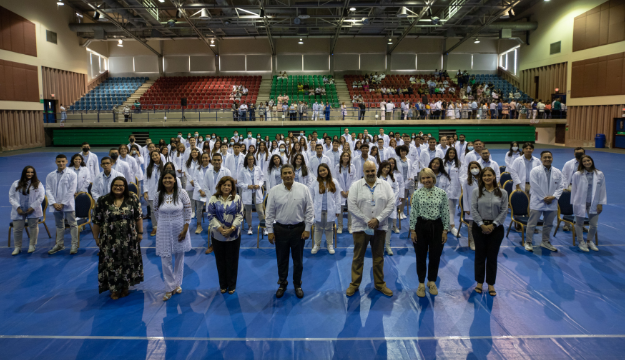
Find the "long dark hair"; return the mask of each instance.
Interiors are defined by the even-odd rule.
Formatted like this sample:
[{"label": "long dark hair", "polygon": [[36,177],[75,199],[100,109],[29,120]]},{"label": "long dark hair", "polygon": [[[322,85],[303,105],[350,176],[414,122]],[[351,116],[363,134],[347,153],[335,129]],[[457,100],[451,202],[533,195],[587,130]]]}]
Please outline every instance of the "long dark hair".
[{"label": "long dark hair", "polygon": [[443,163],[443,160],[439,158],[435,158],[430,161],[428,168],[432,169],[432,163],[436,161],[440,162],[439,163],[439,172],[443,174],[445,176],[450,180],[451,180],[449,174],[447,173]]},{"label": "long dark hair", "polygon": [[301,156],[302,164],[301,166],[302,176],[308,176],[308,170],[307,165],[304,158],[303,154],[299,153],[297,153],[293,158],[291,162],[295,170],[297,168],[296,161],[299,155],[300,158]]},{"label": "long dark hair", "polygon": [[[321,163],[318,168],[317,176],[317,180],[319,184],[319,193],[322,194],[326,192],[326,185],[327,187],[327,191],[329,192],[336,193],[336,187],[333,181],[332,175],[330,169],[328,165],[324,163]],[[319,171],[322,167],[326,169],[328,173],[328,174],[325,179],[322,179],[320,175],[319,176]]]},{"label": "long dark hair", "polygon": [[455,156],[453,160],[454,163],[457,168],[460,168],[460,163],[458,158],[458,154],[456,149],[450,146],[446,153],[444,158],[444,162],[446,163],[452,160],[449,157],[449,152],[453,150],[455,154]]},{"label": "long dark hair", "polygon": [[86,165],[84,161],[84,157],[80,154],[76,154],[74,155],[73,155],[70,161],[70,167],[73,167],[74,165],[74,159],[78,157],[82,158],[81,159],[81,162],[80,167],[86,167]]},{"label": "long dark hair", "polygon": [[[399,172],[399,170],[397,168],[397,160],[395,158],[391,157],[386,161],[391,165],[391,170],[394,174],[394,172]],[[392,160],[392,164],[391,162]]]},{"label": "long dark hair", "polygon": [[202,159],[204,155],[208,155],[209,165],[211,164],[211,157],[209,153],[207,152],[205,152],[200,155],[200,161],[198,163],[198,170],[200,170],[202,168],[203,164],[203,159]]},{"label": "long dark hair", "polygon": [[160,159],[161,153],[157,150],[153,150],[150,154],[150,161],[147,170],[147,176],[148,178],[152,178],[153,170],[156,165],[153,159],[152,158],[152,154],[156,152],[159,156],[159,160],[158,171],[162,173],[164,165],[162,161]]},{"label": "long dark hair", "polygon": [[247,154],[244,158],[243,164],[243,168],[248,168],[249,164],[248,159],[251,158],[252,158],[253,162],[253,165],[256,166],[256,159],[254,155],[255,154]]},{"label": "long dark hair", "polygon": [[258,147],[255,154],[258,158],[258,160],[261,160],[260,156],[261,156],[260,146],[263,145],[264,145],[265,149],[264,153],[265,157],[264,161],[268,160],[269,150],[267,147],[266,142],[262,141],[259,144],[258,142]]},{"label": "long dark hair", "polygon": [[395,179],[393,174],[392,167],[389,161],[383,161],[379,166],[377,174],[378,179],[382,174],[382,169],[387,166],[389,166],[390,170],[389,171],[389,175],[393,181],[394,183],[395,181]]},{"label": "long dark hair", "polygon": [[274,158],[276,158],[276,157],[280,160],[280,164],[279,166],[280,168],[283,164],[282,163],[282,157],[276,154],[275,154],[271,157],[268,168],[267,170],[268,174],[276,167],[274,164]]},{"label": "long dark hair", "polygon": [[197,162],[200,163],[201,161],[201,156],[200,158],[201,153],[199,149],[195,148],[192,148],[190,152],[189,157],[186,162],[186,166],[187,168],[191,167],[191,165],[194,159],[193,158],[193,152],[196,151],[198,152],[198,158]]},{"label": "long dark hair", "polygon": [[513,151],[515,151],[511,148],[516,144],[517,148],[516,152],[520,152],[520,150],[518,148],[518,143],[516,141],[512,141],[510,145],[510,149],[507,155],[507,156],[511,156],[513,155]]},{"label": "long dark hair", "polygon": [[[342,162],[342,158],[344,154],[348,154],[349,158],[348,169],[348,173],[351,173],[351,171],[352,155],[350,151],[343,151],[339,159],[339,173],[342,173],[342,169],[343,165]],[[348,147],[349,149],[349,144]]]},{"label": "long dark hair", "polygon": [[372,157],[374,157],[375,158],[378,164],[380,164],[381,163],[380,158],[380,151],[378,147],[376,146],[372,146],[370,147],[369,156],[372,156],[371,154],[374,148],[377,150],[376,155]]},{"label": "long dark hair", "polygon": [[491,172],[494,178],[493,182],[494,190],[494,194],[498,197],[502,197],[502,193],[498,183],[496,180],[496,174],[494,170],[490,167],[486,167],[481,171],[480,175],[481,175],[479,179],[479,194],[478,198],[482,196],[483,194],[483,190],[485,187],[485,185],[482,179],[485,172],[489,171],[490,172]]},{"label": "long dark hair", "polygon": [[21,191],[24,196],[30,193],[30,188],[28,185],[28,181],[26,174],[28,169],[33,169],[33,175],[30,186],[34,189],[38,187],[40,183],[38,179],[36,171],[33,166],[28,165],[23,169],[21,177],[16,188],[16,192]]},{"label": "long dark hair", "polygon": [[468,185],[472,186],[473,184],[473,180],[474,176],[471,172],[470,170],[472,165],[475,164],[480,170],[480,174],[477,175],[479,176],[475,176],[478,180],[478,184],[481,177],[481,174],[482,170],[481,165],[476,161],[472,161],[468,164],[467,169],[467,175],[468,173],[467,181]]},{"label": "long dark hair", "polygon": [[176,180],[176,176],[175,172],[171,171],[167,171],[162,173],[162,175],[159,180],[158,185],[158,202],[159,206],[163,203],[166,192],[165,188],[163,184],[164,177],[167,175],[171,175],[174,177],[173,196],[173,200],[175,205],[177,202],[179,189],[178,191],[178,185]]},{"label": "long dark hair", "polygon": [[592,162],[591,171],[589,172],[594,172],[598,171],[595,167],[594,160],[588,155],[583,155],[580,159],[577,171],[583,172],[585,169],[585,168],[582,163],[584,158],[587,158],[591,160]]},{"label": "long dark hair", "polygon": [[106,199],[104,201],[110,202],[114,202],[115,198],[115,196],[113,193],[113,188],[115,181],[119,180],[123,181],[124,185],[123,200],[122,204],[128,201],[131,197],[127,181],[124,176],[118,176],[111,181],[110,186],[109,193],[102,197],[102,198]]}]

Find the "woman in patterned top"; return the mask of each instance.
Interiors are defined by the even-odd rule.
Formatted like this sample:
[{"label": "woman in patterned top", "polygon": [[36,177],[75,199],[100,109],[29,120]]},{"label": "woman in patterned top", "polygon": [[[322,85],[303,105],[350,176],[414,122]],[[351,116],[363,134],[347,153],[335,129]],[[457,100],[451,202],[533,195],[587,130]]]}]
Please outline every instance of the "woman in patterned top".
[{"label": "woman in patterned top", "polygon": [[231,294],[235,293],[238,270],[239,254],[241,239],[241,230],[243,219],[243,204],[240,196],[236,194],[236,188],[234,178],[225,175],[217,184],[215,193],[209,200],[207,207],[207,213],[211,231],[212,242],[214,250],[221,294],[227,291]]},{"label": "woman in patterned top", "polygon": [[[417,293],[418,297],[425,297],[425,283],[426,271],[428,276],[428,287],[431,295],[438,295],[436,283],[439,265],[443,247],[447,240],[447,233],[450,227],[449,222],[449,208],[447,195],[445,190],[435,187],[437,177],[431,169],[425,167],[419,174],[419,182],[423,184],[423,187],[415,191],[412,196],[410,219],[411,238],[416,252],[416,265],[419,282]],[[426,264],[429,250],[429,265]]]},{"label": "woman in patterned top", "polygon": [[129,193],[127,182],[125,178],[120,176],[112,180],[110,193],[99,198],[95,208],[92,231],[96,244],[100,247],[98,270],[99,293],[109,290],[111,299],[116,300],[129,294],[129,287],[140,283],[144,280],[144,275],[140,243],[143,237],[143,227],[141,207],[139,200],[136,196]]},{"label": "woman in patterned top", "polygon": [[[184,253],[191,249],[190,236],[188,230],[191,219],[191,201],[186,191],[178,187],[174,171],[165,171],[159,181],[158,190],[155,196],[153,214],[160,223],[156,234],[156,255],[161,257],[163,276],[165,284],[165,294],[162,301],[168,301],[173,294],[178,294],[182,293],[181,285],[183,277],[184,263]],[[175,254],[175,266],[172,266],[172,258]]]}]

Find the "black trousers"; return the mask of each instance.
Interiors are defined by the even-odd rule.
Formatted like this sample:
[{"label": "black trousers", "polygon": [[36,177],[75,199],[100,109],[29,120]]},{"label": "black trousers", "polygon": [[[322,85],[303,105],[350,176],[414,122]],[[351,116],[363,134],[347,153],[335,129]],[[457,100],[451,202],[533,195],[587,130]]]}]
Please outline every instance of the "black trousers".
[{"label": "black trousers", "polygon": [[[444,228],[441,219],[429,220],[419,217],[416,223],[415,230],[417,237],[417,243],[413,244],[416,254],[416,267],[419,283],[425,283],[426,273],[429,281],[436,281],[437,278],[440,259],[444,245],[442,242],[442,233]],[[429,264],[425,265],[428,258],[429,251]]]},{"label": "black trousers", "polygon": [[293,226],[286,226],[276,223],[274,229],[276,252],[279,277],[278,284],[287,284],[288,273],[289,269],[289,255],[291,255],[293,262],[293,283],[295,287],[301,287],[302,281],[301,281],[303,269],[303,253],[305,240],[301,238],[302,234],[305,230],[305,223],[301,223]]},{"label": "black trousers", "polygon": [[504,229],[503,225],[500,225],[493,230],[490,234],[483,234],[480,226],[475,222],[473,222],[472,231],[475,247],[475,281],[478,283],[483,283],[486,276],[486,283],[490,285],[495,285],[497,270],[497,259],[499,251],[504,235]]},{"label": "black trousers", "polygon": [[213,250],[214,250],[220,289],[228,289],[232,290],[236,289],[236,285],[238,272],[239,254],[241,239],[240,235],[235,241],[224,241],[216,240],[213,236],[212,239]]}]

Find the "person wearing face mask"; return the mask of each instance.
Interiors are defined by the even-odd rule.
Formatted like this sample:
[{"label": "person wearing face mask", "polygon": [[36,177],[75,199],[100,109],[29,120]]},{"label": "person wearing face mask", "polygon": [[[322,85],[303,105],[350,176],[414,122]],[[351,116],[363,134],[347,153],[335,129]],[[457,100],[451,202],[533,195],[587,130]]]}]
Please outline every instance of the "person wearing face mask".
[{"label": "person wearing face mask", "polygon": [[130,174],[131,178],[127,178],[127,181],[133,183],[138,183],[138,179],[140,170],[140,166],[133,157],[129,156],[130,151],[128,146],[122,143],[118,148],[119,160],[127,164],[130,170]]},{"label": "person wearing face mask", "polygon": [[86,166],[82,157],[79,153],[72,156],[69,164],[70,166],[69,168],[75,172],[77,176],[77,184],[75,197],[79,192],[88,192],[88,188],[93,178],[90,171]]},{"label": "person wearing face mask", "polygon": [[74,194],[76,193],[77,181],[77,176],[75,172],[67,168],[67,159],[65,155],[61,154],[56,156],[57,169],[50,173],[46,178],[46,183],[45,187],[50,207],[50,212],[54,214],[56,229],[56,242],[53,248],[47,254],[53,254],[64,249],[64,244],[65,220],[69,223],[71,230],[71,249],[70,254],[76,254],[78,250],[78,229],[75,214],[75,205]]},{"label": "person wearing face mask", "polygon": [[43,216],[42,203],[46,195],[44,185],[38,178],[34,167],[30,166],[26,166],[22,171],[21,177],[11,185],[9,192],[9,202],[11,206],[11,220],[13,224],[14,246],[13,256],[17,255],[21,252],[23,233],[25,226],[28,226],[30,238],[28,253],[33,253],[36,249],[38,233],[38,219]]},{"label": "person wearing face mask", "polygon": [[484,142],[478,139],[477,139],[473,141],[473,150],[469,149],[469,152],[465,154],[464,161],[462,164],[461,174],[466,174],[466,165],[472,161],[478,161],[481,159],[482,155],[482,151],[485,146]]},{"label": "person wearing face mask", "polygon": [[247,138],[242,142],[245,144],[246,148],[249,148],[251,146],[257,147],[257,139],[254,139],[251,131],[248,131],[247,136]]},{"label": "person wearing face mask", "polygon": [[117,171],[123,174],[126,179],[130,182],[130,179],[134,179],[130,166],[126,163],[122,161],[118,161],[119,159],[119,150],[116,148],[111,148],[109,152],[109,156],[112,162],[112,168]]},{"label": "person wearing face mask", "polygon": [[558,250],[550,243],[550,234],[558,208],[558,200],[562,193],[565,186],[563,177],[560,170],[552,166],[553,158],[551,151],[543,151],[541,154],[541,161],[542,165],[532,169],[530,173],[530,211],[525,242],[525,249],[528,251],[533,251],[533,247],[532,240],[535,228],[541,215],[544,219],[543,223],[541,248],[542,247],[554,252]]},{"label": "person wearing face mask", "polygon": [[523,153],[519,150],[518,143],[515,141],[511,142],[511,143],[509,152],[506,155],[505,159],[506,169],[510,168],[515,160],[518,158],[523,156]]},{"label": "person wearing face mask", "polygon": [[140,148],[139,149],[143,148],[136,142],[136,138],[135,135],[130,135],[129,138],[128,148],[130,148],[134,145],[136,145]]},{"label": "person wearing face mask", "polygon": [[[599,250],[593,240],[597,231],[598,217],[607,201],[605,175],[600,171],[595,168],[594,161],[590,156],[583,155],[579,159],[580,163],[577,170],[572,177],[571,197],[575,218],[575,234],[577,238],[579,249],[585,252],[589,252],[589,248],[594,251]],[[589,228],[586,243],[583,238],[583,225],[587,215],[589,222]]]},{"label": "person wearing face mask", "polygon": [[90,153],[90,146],[88,142],[83,142],[82,147],[82,152],[80,153],[83,158],[87,168],[89,169],[93,177],[97,176],[100,172],[98,156],[94,153]]},{"label": "person wearing face mask", "polygon": [[481,177],[481,173],[482,169],[478,162],[474,161],[467,166],[467,174],[463,177],[461,177],[461,183],[463,196],[462,197],[462,208],[464,212],[464,219],[468,224],[468,245],[471,250],[475,250],[475,245],[472,231],[471,231],[473,220],[471,213],[472,199],[472,194],[473,190],[478,188]]},{"label": "person wearing face mask", "polygon": [[[238,142],[233,145],[233,153],[225,159],[224,166],[232,173],[236,183],[238,176],[240,170],[243,166],[245,155],[241,151],[241,146]],[[240,188],[238,193],[241,193]]]},{"label": "person wearing face mask", "polygon": [[234,131],[234,135],[230,139],[236,143],[237,143],[241,140],[240,139],[239,135],[237,131]]},{"label": "person wearing face mask", "polygon": [[209,137],[208,133],[205,138],[206,139],[210,139],[209,141],[211,149],[212,148],[214,148],[215,143],[218,139],[216,138],[216,134],[214,133],[212,133]]}]

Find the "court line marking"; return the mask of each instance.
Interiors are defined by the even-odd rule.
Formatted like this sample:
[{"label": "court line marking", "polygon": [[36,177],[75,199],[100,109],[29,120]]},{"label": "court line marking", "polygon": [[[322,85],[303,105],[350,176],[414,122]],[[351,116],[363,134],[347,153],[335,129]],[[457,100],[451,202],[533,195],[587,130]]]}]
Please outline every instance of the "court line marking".
[{"label": "court line marking", "polygon": [[449,336],[427,337],[382,337],[342,338],[245,338],[181,337],[139,336],[64,336],[42,335],[0,335],[0,339],[50,339],[73,340],[146,340],[151,341],[155,340],[176,341],[220,341],[255,342],[259,341],[276,342],[295,342],[314,341],[318,342],[327,341],[397,341],[442,340],[506,340],[529,339],[559,339],[582,338],[586,339],[590,338],[605,339],[625,339],[625,334],[610,335],[606,334],[570,334],[568,335],[512,335],[490,336]]},{"label": "court line marking", "polygon": [[[245,250],[254,249],[260,249],[275,250],[275,247],[241,247],[239,248]],[[606,244],[604,245],[599,245],[602,247],[625,247],[625,244]],[[500,248],[523,248],[519,244],[518,246],[512,245],[507,245],[505,246],[500,246]],[[571,248],[578,248],[568,245],[554,245],[554,247]],[[415,249],[412,247],[408,246],[406,247],[390,247],[393,249]],[[349,247],[335,247],[335,249],[353,249],[353,245]],[[155,247],[149,246],[141,246],[142,249],[155,249]],[[81,249],[99,249],[99,247],[81,247]],[[206,249],[206,247],[191,247],[191,249]],[[0,248],[1,249],[13,249],[13,247],[10,248],[5,246]],[[306,247],[303,249],[313,249]],[[319,250],[324,250],[323,248]]]}]

